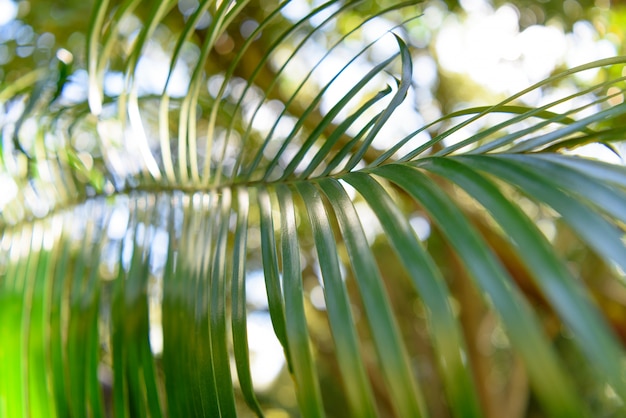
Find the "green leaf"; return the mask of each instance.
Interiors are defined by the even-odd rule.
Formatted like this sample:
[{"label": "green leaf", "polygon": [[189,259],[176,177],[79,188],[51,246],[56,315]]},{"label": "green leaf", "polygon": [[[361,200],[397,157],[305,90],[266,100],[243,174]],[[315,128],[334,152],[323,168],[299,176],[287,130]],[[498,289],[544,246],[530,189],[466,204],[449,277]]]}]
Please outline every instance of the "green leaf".
[{"label": "green leaf", "polygon": [[353,173],[342,178],[356,188],[374,210],[390,241],[410,275],[416,288],[421,295],[421,299],[427,308],[430,334],[431,332],[435,347],[438,352],[439,370],[443,376],[450,406],[457,417],[482,417],[476,392],[473,385],[471,371],[465,359],[467,350],[456,319],[449,302],[450,293],[434,261],[424,250],[412,230],[411,226],[391,198],[377,182],[367,175],[360,173]]},{"label": "green leaf", "polygon": [[374,173],[389,179],[407,192],[426,209],[455,249],[479,287],[486,295],[501,319],[513,345],[524,361],[536,394],[547,412],[550,416],[561,417],[584,416],[584,409],[580,404],[553,351],[532,310],[512,284],[512,280],[484,243],[470,226],[469,222],[462,213],[431,180],[417,170],[409,167],[397,165],[388,165],[376,169]]},{"label": "green leaf", "polygon": [[325,416],[323,409],[317,375],[312,357],[307,329],[307,321],[305,316],[303,298],[302,275],[300,263],[300,253],[296,227],[295,209],[291,194],[287,186],[282,185],[277,190],[281,216],[281,243],[283,282],[283,292],[285,303],[285,309],[286,327],[294,377],[300,409],[305,417],[321,417]]},{"label": "green leaf", "polygon": [[233,387],[226,382],[232,382],[228,344],[229,339],[226,332],[226,285],[227,281],[226,274],[226,263],[228,228],[228,218],[230,214],[231,200],[230,190],[226,189],[218,196],[214,195],[214,199],[219,199],[215,206],[220,205],[218,213],[216,209],[216,236],[212,239],[215,243],[215,250],[211,260],[212,270],[210,278],[211,292],[210,314],[211,328],[211,339],[214,371],[221,416],[226,417],[237,417]]},{"label": "green leaf", "polygon": [[406,44],[398,36],[394,34],[399,46],[402,65],[401,78],[398,86],[398,90],[389,104],[378,118],[376,122],[363,141],[359,150],[353,155],[344,168],[345,171],[351,171],[361,159],[365,153],[366,149],[370,147],[375,137],[380,131],[384,125],[398,107],[405,99],[409,88],[411,84],[411,80],[413,69],[412,62],[409,50]]},{"label": "green leaf", "polygon": [[[620,394],[624,387],[623,372],[619,366],[624,360],[624,354],[613,334],[588,296],[585,289],[571,275],[561,260],[556,257],[549,244],[530,219],[525,216],[521,210],[509,202],[503,194],[490,182],[469,167],[452,159],[432,158],[419,163],[419,165],[455,182],[483,205],[506,232],[533,275],[536,283],[572,331],[577,341],[589,358]],[[526,166],[532,166],[533,156],[519,156]],[[540,169],[538,163],[536,170],[550,176],[550,170]],[[512,156],[501,156],[503,160],[518,160]],[[568,170],[560,170],[559,175],[566,175]],[[583,182],[570,184],[580,186]]]},{"label": "green leaf", "polygon": [[567,156],[556,154],[537,154],[533,157],[537,159],[547,160],[555,163],[561,166],[570,167],[589,176],[601,181],[601,182],[616,185],[626,189],[626,167],[620,165],[612,164],[600,161],[577,157]]},{"label": "green leaf", "polygon": [[237,223],[232,264],[233,271],[232,282],[232,323],[233,349],[238,375],[239,384],[246,402],[259,418],[263,415],[254,391],[250,368],[247,333],[245,268],[248,227],[249,203],[249,197],[246,189],[240,189],[237,194]]},{"label": "green leaf", "polygon": [[[281,177],[282,181],[292,175],[297,166],[303,159],[306,154],[317,139],[324,130],[339,113],[369,81],[384,70],[397,56],[393,55],[370,70],[348,93],[344,95],[332,109],[326,114],[321,122],[300,147],[297,153],[284,170],[283,174]],[[265,179],[267,179],[272,172],[273,168],[277,165],[280,157],[292,138],[296,135],[299,126],[296,125],[289,136],[285,141],[276,155],[266,170],[266,174]],[[324,89],[318,95],[306,111],[312,111],[315,105],[321,100]],[[346,69],[352,61],[342,68]],[[326,87],[331,87],[330,82]]]},{"label": "green leaf", "polygon": [[328,220],[329,214],[324,207],[320,193],[312,184],[302,182],[297,184],[297,188],[305,204],[314,236],[317,255],[324,285],[324,293],[331,331],[336,348],[338,364],[344,381],[344,387],[353,416],[366,417],[377,417],[371,388],[367,378],[359,348],[354,319],[350,307],[350,303],[345,284],[341,276],[336,239]]},{"label": "green leaf", "polygon": [[[272,44],[255,68],[245,88],[242,92],[235,108],[241,107],[248,91],[253,87],[253,82],[262,70],[263,66],[271,57],[271,53],[278,49],[288,37],[293,35],[299,28],[309,23],[311,18],[332,8],[337,2],[336,0],[331,0],[319,6],[285,30]],[[263,153],[272,137],[276,124],[275,124],[269,134],[264,140],[258,151],[255,154],[250,164],[242,170],[242,176],[245,180],[250,178],[262,159]],[[322,27],[329,22],[340,12],[335,10],[330,16],[325,18],[319,26],[310,30],[307,34],[297,45],[294,50],[276,73],[277,77],[284,72],[288,64],[299,50],[304,46],[306,41],[315,33],[317,29]],[[300,85],[285,104],[286,109],[310,76],[311,72],[309,72]],[[293,130],[296,131],[299,126],[304,123],[304,119],[311,111],[313,106],[309,106],[307,110],[302,114]],[[246,129],[244,136],[244,141],[248,140],[252,127],[252,118]],[[234,170],[238,171],[243,162],[241,154],[237,159]],[[359,3],[359,0],[341,6],[340,10],[352,7]],[[279,78],[273,80],[268,89],[264,94],[267,95],[274,87]],[[253,117],[256,115],[262,104],[256,106]],[[321,100],[321,95],[322,91],[317,96],[316,101]],[[229,132],[232,128],[232,122],[229,127]]]},{"label": "green leaf", "polygon": [[330,202],[338,221],[355,276],[358,277],[357,283],[384,377],[390,393],[394,408],[400,416],[420,417],[425,415],[424,404],[408,361],[408,356],[400,340],[399,330],[391,312],[389,301],[383,286],[378,267],[375,263],[355,209],[342,186],[337,181],[330,179],[324,179],[319,182],[320,187]]},{"label": "green leaf", "polygon": [[[310,177],[312,173],[336,146],[340,138],[355,121],[364,114],[369,108],[377,103],[391,92],[391,88],[388,87],[369,100],[355,112],[341,123],[337,127],[325,142],[299,177],[304,178]],[[352,142],[345,145],[335,156],[329,165],[324,170],[323,176],[325,176],[337,166],[333,163],[340,163],[342,158],[349,152],[351,147],[361,138],[361,135],[357,135]],[[378,113],[366,126],[368,130],[378,121],[382,113]]]},{"label": "green leaf", "polygon": [[290,368],[293,368],[293,362],[289,354],[289,346],[287,340],[284,305],[279,274],[277,251],[274,234],[274,225],[272,215],[272,206],[268,192],[264,189],[257,189],[257,196],[258,206],[260,213],[261,249],[262,251],[263,265],[270,315],[276,336],[283,346]]},{"label": "green leaf", "polygon": [[[594,249],[609,262],[614,262],[626,271],[626,248],[622,241],[623,232],[618,226],[608,221],[585,203],[583,199],[577,199],[559,188],[557,182],[550,176],[538,171],[529,169],[526,164],[522,165],[510,159],[506,160],[493,156],[458,156],[459,161],[466,162],[474,167],[496,176],[515,185],[535,199],[545,203],[557,211],[570,226]],[[568,172],[564,171],[560,175],[567,176]],[[615,200],[620,197],[616,193]],[[600,188],[597,193],[601,193]]]},{"label": "green leaf", "polygon": [[513,152],[526,152],[537,149],[549,144],[553,144],[557,140],[563,138],[573,133],[579,132],[594,122],[609,120],[610,118],[622,115],[626,109],[626,104],[619,104],[608,109],[597,112],[590,116],[578,120],[574,123],[550,133],[539,136],[522,142],[513,147],[508,151]]}]

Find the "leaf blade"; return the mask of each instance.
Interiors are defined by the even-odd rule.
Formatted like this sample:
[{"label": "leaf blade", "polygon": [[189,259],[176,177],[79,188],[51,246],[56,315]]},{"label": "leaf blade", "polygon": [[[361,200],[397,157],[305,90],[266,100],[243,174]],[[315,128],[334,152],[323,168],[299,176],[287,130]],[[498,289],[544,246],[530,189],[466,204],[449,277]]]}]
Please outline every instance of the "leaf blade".
[{"label": "leaf blade", "polygon": [[520,256],[526,260],[526,265],[535,277],[535,283],[539,286],[574,334],[578,343],[596,367],[603,370],[603,376],[610,376],[610,382],[620,382],[618,365],[624,360],[624,356],[614,336],[583,288],[569,273],[561,261],[557,259],[547,241],[528,218],[502,195],[494,185],[468,167],[453,160],[433,158],[420,165],[455,182],[479,201],[492,215],[519,249]]},{"label": "leaf blade", "polygon": [[373,418],[377,416],[372,390],[367,378],[359,348],[354,319],[350,309],[350,304],[346,288],[341,275],[335,236],[328,221],[329,216],[322,202],[320,193],[311,183],[299,182],[296,187],[305,204],[313,231],[317,254],[324,284],[324,293],[331,331],[335,342],[339,367],[345,382],[344,386],[353,415],[366,418]]},{"label": "leaf blade", "polygon": [[302,273],[300,263],[300,252],[296,227],[295,208],[290,191],[286,186],[282,185],[276,189],[281,217],[281,246],[283,281],[283,291],[285,306],[285,312],[287,339],[291,356],[293,372],[299,406],[304,417],[321,417],[325,416],[322,404],[319,383],[312,356],[309,340],[308,327],[304,309],[302,279]]},{"label": "leaf blade", "polygon": [[524,360],[530,375],[532,383],[542,404],[552,417],[570,417],[583,415],[582,409],[556,357],[539,325],[535,316],[523,299],[511,286],[511,279],[477,235],[469,226],[462,213],[426,176],[415,169],[400,165],[386,165],[376,169],[374,173],[380,175],[396,184],[406,191],[427,210],[458,253],[476,282],[489,297],[504,324],[513,344],[518,350]]},{"label": "leaf blade", "polygon": [[390,389],[390,394],[399,415],[417,417],[424,416],[424,409],[422,397],[419,393],[417,385],[408,362],[407,354],[401,342],[397,325],[393,318],[387,297],[381,282],[381,277],[370,250],[356,212],[345,191],[336,180],[329,179],[319,180],[319,186],[331,203],[338,221],[357,281],[383,372]]},{"label": "leaf blade", "polygon": [[431,257],[424,250],[412,231],[411,226],[379,183],[364,173],[352,173],[342,178],[361,194],[376,214],[390,241],[410,275],[414,286],[421,295],[428,312],[429,331],[434,341],[434,346],[438,353],[439,367],[444,379],[444,385],[449,401],[449,405],[457,417],[478,417],[482,416],[477,395],[472,380],[472,372],[464,359],[467,350],[456,319],[449,301],[450,293],[440,273]]}]

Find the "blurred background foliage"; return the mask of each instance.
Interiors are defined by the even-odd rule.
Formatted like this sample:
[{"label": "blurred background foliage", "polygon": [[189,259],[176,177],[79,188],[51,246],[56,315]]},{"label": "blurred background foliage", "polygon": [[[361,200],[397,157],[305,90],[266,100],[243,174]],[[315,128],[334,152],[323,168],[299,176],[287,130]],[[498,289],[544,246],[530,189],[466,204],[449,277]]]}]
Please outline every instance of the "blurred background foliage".
[{"label": "blurred background foliage", "polygon": [[[372,162],[389,144],[384,139],[400,137],[443,115],[463,108],[492,104],[560,70],[594,60],[625,53],[626,2],[604,0],[428,1],[381,16],[349,38],[335,54],[348,56],[399,22],[407,20],[400,30],[410,45],[414,64],[413,85],[409,99],[364,158]],[[18,94],[39,82],[43,95],[58,95],[51,112],[70,113],[69,122],[60,118],[54,122],[72,130],[76,123],[88,132],[98,129],[88,115],[88,84],[86,48],[92,3],[81,0],[0,0],[0,124],[22,112],[30,103]],[[411,224],[435,258],[446,261],[441,267],[453,293],[452,305],[458,310],[479,386],[478,392],[489,417],[541,417],[543,413],[529,389],[528,378],[494,314],[468,283],[457,258],[437,229],[432,227],[422,209],[401,196],[396,196],[411,216]],[[107,176],[106,163],[92,135],[82,134],[72,138],[65,163],[74,167],[76,189],[68,196],[50,198],[48,206],[29,207],[21,194],[39,167],[18,161],[17,177],[0,172],[0,227],[7,228],[44,217],[54,210],[107,192],[131,189],[137,173],[130,154],[125,161],[128,171],[117,178]],[[619,417],[624,406],[607,385],[600,383],[535,285],[512,247],[460,190],[449,189],[465,205],[468,214],[535,307],[594,417]],[[251,236],[249,250],[253,274],[246,279],[249,287],[249,318],[252,370],[260,402],[270,418],[298,416],[295,394],[268,316],[262,281],[260,243]],[[379,264],[384,266],[385,282],[404,339],[417,366],[432,417],[449,417],[426,328],[424,308],[379,227],[372,227],[368,236]],[[577,240],[552,211],[510,191],[573,269],[579,271],[621,341],[626,344],[626,290],[614,283],[618,273]],[[151,99],[163,90],[169,66],[169,54],[198,2],[194,0],[181,0],[158,26],[138,64],[136,75],[144,120],[150,130],[158,130],[158,102]],[[304,271],[305,306],[328,415],[340,417],[346,409],[321,290],[313,262]],[[256,27],[274,9],[262,0],[253,0],[218,40],[205,70],[209,76],[197,111],[208,112],[229,64]],[[119,24],[111,56],[104,73],[104,108],[124,90],[123,69],[143,20],[152,10],[139,6]],[[367,15],[398,3],[392,0],[370,0],[345,12],[324,31],[317,32],[305,55],[292,63],[291,73],[300,76],[334,43]],[[265,52],[286,25],[296,21],[321,2],[294,0],[241,57],[231,88],[237,88],[237,80],[248,80]],[[278,108],[288,100],[298,77],[291,79],[289,71],[277,77],[282,58],[303,36],[296,31],[264,66],[254,82],[261,91],[269,91],[268,102]],[[168,90],[173,103],[187,94],[186,87],[210,18],[205,16],[182,51],[181,68],[174,71]],[[523,105],[534,106],[607,79],[606,70],[591,70],[520,98]],[[299,119],[316,93],[343,64],[341,60],[328,59],[324,70],[309,82],[288,109],[293,120]],[[122,243],[125,233],[108,230],[108,240],[75,251],[104,251],[98,275],[116,277],[116,260],[107,259]],[[381,415],[391,416],[393,408],[372,354],[372,347],[362,349]],[[15,146],[31,154],[37,151],[28,137],[37,127],[22,126],[26,133],[15,144],[11,133],[3,132],[3,153]],[[143,213],[141,207],[131,216],[117,202],[111,212],[97,215],[101,217],[138,217],[123,224],[136,227],[142,217],[172,215]],[[368,51],[367,61],[374,66],[398,46],[386,38]],[[576,153],[622,162],[610,149],[596,145],[577,149]],[[109,344],[104,341],[100,382],[110,392]],[[234,116],[235,95],[227,96],[220,110],[224,128]],[[458,133],[458,138],[470,136],[497,120],[495,116]],[[256,124],[251,136],[259,143],[270,127]],[[312,131],[323,117],[319,110],[306,119],[307,128]],[[113,280],[96,297],[114,299]],[[343,92],[339,91],[323,100],[320,107],[328,109]],[[159,336],[151,334],[151,349],[159,358]],[[8,266],[9,249],[3,247],[0,268]],[[359,216],[376,224],[365,204]],[[447,127],[443,122],[423,134],[433,135]],[[358,331],[365,341],[368,331],[357,318]],[[312,252],[312,242],[302,242],[304,256]],[[235,118],[236,131],[244,133],[245,123]],[[77,229],[69,236],[98,233]],[[171,113],[171,130],[176,131],[177,118]],[[159,322],[157,310],[151,311],[150,321]],[[68,254],[70,265],[80,258]],[[155,273],[166,267],[154,263]],[[18,268],[37,269],[33,263]],[[386,79],[370,90],[384,87]],[[73,269],[94,269],[80,264]],[[269,89],[278,77],[277,89]],[[277,111],[266,113],[270,120]],[[363,309],[355,305],[356,316]]]}]

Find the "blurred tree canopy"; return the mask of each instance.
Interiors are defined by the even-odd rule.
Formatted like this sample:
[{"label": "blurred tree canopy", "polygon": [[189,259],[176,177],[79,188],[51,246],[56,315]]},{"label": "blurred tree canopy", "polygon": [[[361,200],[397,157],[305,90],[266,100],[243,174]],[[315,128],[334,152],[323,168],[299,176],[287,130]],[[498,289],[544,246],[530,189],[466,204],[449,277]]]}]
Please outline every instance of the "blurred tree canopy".
[{"label": "blurred tree canopy", "polygon": [[[397,14],[404,14],[404,19],[419,14],[424,16],[406,23],[405,29],[416,47],[414,52],[426,64],[427,80],[425,97],[443,105],[442,111],[454,110],[460,102],[484,102],[485,87],[468,78],[461,68],[442,68],[437,64],[440,56],[436,42],[441,32],[449,30],[452,19],[463,23],[473,16],[484,21],[506,6],[516,15],[517,32],[521,33],[533,26],[545,26],[558,29],[562,36],[574,34],[578,25],[593,42],[596,48],[599,40],[606,40],[613,46],[615,55],[624,52],[624,23],[626,19],[626,5],[622,2],[604,0],[530,1],[526,0],[506,1],[471,0],[461,1],[426,0],[411,8],[399,10],[390,20],[397,20]],[[0,7],[3,16],[0,20],[0,88],[8,86],[33,69],[47,67],[51,71],[60,71],[55,58],[60,47],[72,53],[73,69],[85,68],[85,34],[90,22],[91,2],[68,0],[53,2],[33,0],[1,0]],[[269,8],[263,6],[263,2],[254,0],[238,18],[240,31],[227,33],[211,61],[215,68],[207,69],[208,73],[222,71],[244,40],[244,35],[254,29],[254,25],[269,13]],[[186,20],[197,5],[195,0],[181,0],[157,33],[157,40],[166,51],[175,37],[181,31]],[[339,23],[331,32],[336,34],[350,27],[348,21],[358,19],[366,13],[399,3],[393,0],[372,0],[362,2],[341,18],[346,24]],[[128,20],[117,36],[131,39],[138,23]],[[290,10],[311,7],[322,2],[298,0]],[[562,49],[577,49],[583,40],[574,38],[569,43],[563,42]],[[80,86],[82,74],[66,68],[68,77]],[[140,5],[134,12],[139,16],[145,16],[151,11]],[[562,59],[556,61],[552,71],[563,69],[567,63]],[[520,61],[523,56],[501,56],[499,60]],[[273,27],[267,27],[266,32],[280,29],[281,23],[277,20]],[[193,36],[202,39],[203,33],[201,23]],[[259,58],[250,53],[245,59],[253,62]],[[261,41],[268,42],[271,37],[266,34]],[[431,63],[427,58],[434,60],[435,68],[430,67]],[[263,44],[256,49],[261,55]],[[319,39],[320,47],[324,48],[324,41]],[[115,69],[115,63],[111,63],[110,71]],[[540,48],[537,43],[528,48]],[[502,25],[511,25],[509,20]],[[125,54],[120,50],[120,58]],[[511,29],[501,25],[504,30]]]}]

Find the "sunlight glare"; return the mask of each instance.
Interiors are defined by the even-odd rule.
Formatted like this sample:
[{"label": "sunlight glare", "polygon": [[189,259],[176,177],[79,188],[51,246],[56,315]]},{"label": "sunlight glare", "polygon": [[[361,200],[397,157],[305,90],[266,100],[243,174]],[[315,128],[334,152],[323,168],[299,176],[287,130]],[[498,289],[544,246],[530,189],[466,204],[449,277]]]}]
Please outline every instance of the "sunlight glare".
[{"label": "sunlight glare", "polygon": [[281,371],[285,363],[282,346],[275,336],[269,314],[264,312],[253,312],[247,316],[248,334],[248,339],[251,343],[250,348],[251,371],[255,389],[259,391],[267,391],[272,385]]},{"label": "sunlight glare", "polygon": [[111,215],[107,230],[107,234],[110,240],[118,240],[122,239],[125,235],[128,227],[128,223],[130,218],[130,214],[126,206],[120,205],[114,209]]},{"label": "sunlight glare", "polygon": [[606,162],[614,164],[624,164],[624,161],[614,152],[610,148],[603,144],[597,143],[590,144],[586,144],[568,152],[566,154],[574,155],[596,159]]},{"label": "sunlight glare", "polygon": [[281,8],[281,13],[288,19],[294,22],[298,21],[310,11],[310,7],[305,0],[291,0],[286,7]]},{"label": "sunlight glare", "polygon": [[624,101],[624,95],[621,89],[617,87],[613,86],[614,87],[611,87],[607,90],[608,102],[611,106],[615,106],[623,103]]},{"label": "sunlight glare", "polygon": [[0,26],[4,25],[14,20],[17,16],[18,8],[16,3],[11,0],[0,0],[0,9],[3,13],[0,13]]},{"label": "sunlight glare", "polygon": [[[609,41],[605,39],[597,40],[598,36],[595,29],[590,22],[582,21],[574,23],[572,33],[567,35],[568,48],[566,50],[566,64],[569,68],[577,66],[593,61],[614,56],[617,52],[614,45]],[[584,82],[592,82],[598,73],[599,69],[592,69],[586,71],[577,73],[575,77]]]},{"label": "sunlight glare", "polygon": [[[164,89],[170,69],[170,57],[165,53],[157,42],[149,42],[145,52],[139,60],[137,67],[136,78],[140,94],[160,94]],[[187,66],[180,60],[178,60],[173,70],[167,86],[167,94],[173,97],[183,97],[187,94],[190,78]]]},{"label": "sunlight glare", "polygon": [[18,190],[17,184],[15,182],[12,177],[6,174],[0,174],[0,190],[2,190],[2,193],[0,193],[0,213],[4,208],[5,206],[13,200],[17,196]]},{"label": "sunlight glare", "polygon": [[261,270],[253,270],[248,273],[246,277],[246,303],[252,306],[256,309],[268,309],[268,304],[264,272]]},{"label": "sunlight glare", "polygon": [[161,355],[163,350],[163,331],[162,326],[151,321],[149,329],[149,340],[152,353],[156,356]]},{"label": "sunlight glare", "polygon": [[415,215],[410,218],[409,221],[410,224],[417,236],[420,241],[425,241],[430,236],[431,230],[430,224],[427,218],[423,216],[419,215]]},{"label": "sunlight glare", "polygon": [[376,215],[367,203],[363,202],[356,202],[354,206],[357,213],[360,221],[363,226],[363,231],[365,235],[370,246],[374,245],[376,239],[383,231],[381,226]]},{"label": "sunlight glare", "polygon": [[326,304],[325,300],[323,287],[317,284],[310,292],[309,296],[311,303],[316,309],[321,310],[326,310]]}]

